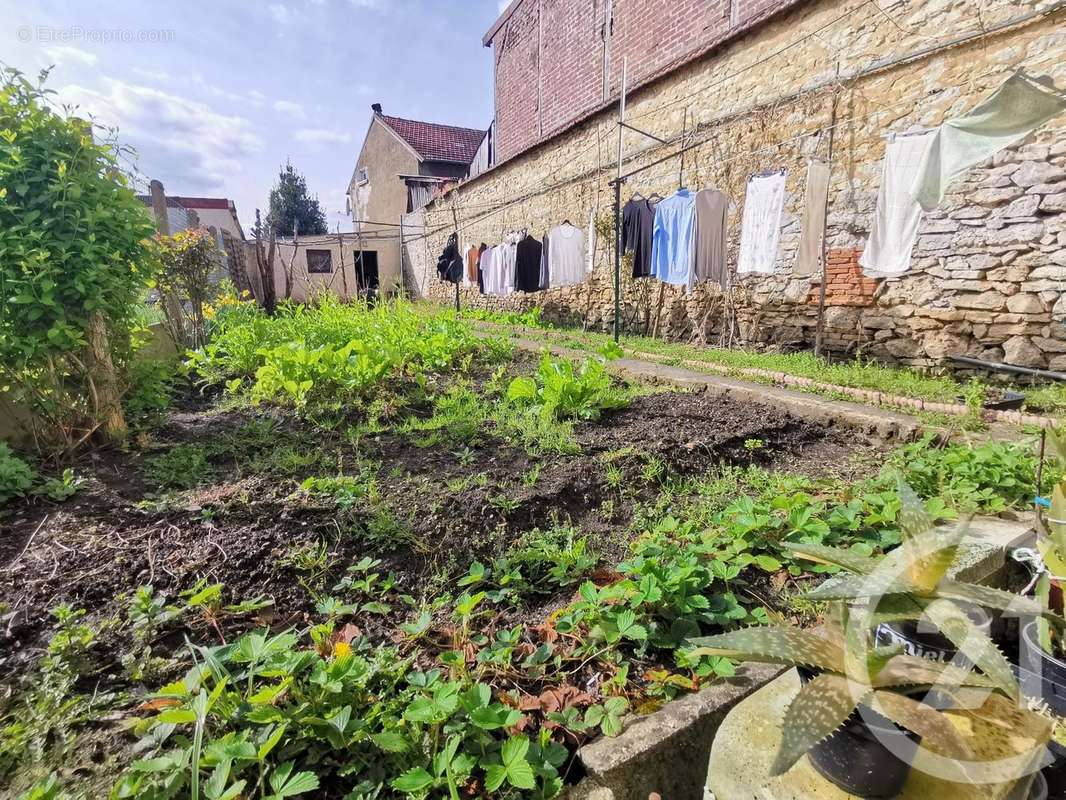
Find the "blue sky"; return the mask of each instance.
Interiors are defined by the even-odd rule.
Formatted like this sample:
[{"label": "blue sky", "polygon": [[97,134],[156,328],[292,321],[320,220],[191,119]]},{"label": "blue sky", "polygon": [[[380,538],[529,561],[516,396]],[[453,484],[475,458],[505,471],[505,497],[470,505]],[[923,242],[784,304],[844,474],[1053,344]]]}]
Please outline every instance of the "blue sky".
[{"label": "blue sky", "polygon": [[161,179],[170,194],[224,196],[234,200],[246,231],[258,206],[265,212],[269,188],[287,159],[302,171],[327,212],[331,228],[351,229],[344,211],[344,192],[370,119],[370,103],[381,102],[386,114],[483,129],[492,119],[492,57],[480,40],[507,0],[232,0],[159,2],[0,0],[0,61],[30,73],[55,64],[48,86],[58,92],[58,98],[94,115],[99,124],[118,127],[119,140],[137,149],[136,167],[142,176]]}]

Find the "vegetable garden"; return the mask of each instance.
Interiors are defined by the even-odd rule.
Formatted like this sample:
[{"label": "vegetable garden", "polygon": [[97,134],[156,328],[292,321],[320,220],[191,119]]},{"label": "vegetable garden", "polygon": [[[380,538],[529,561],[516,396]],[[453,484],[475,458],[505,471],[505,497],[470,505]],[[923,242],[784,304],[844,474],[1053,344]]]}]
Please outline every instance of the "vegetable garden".
[{"label": "vegetable garden", "polygon": [[774,621],[814,622],[821,610],[798,592],[836,567],[811,565],[789,549],[799,543],[830,545],[867,557],[900,541],[897,473],[914,484],[933,518],[1023,506],[1034,492],[1035,458],[1024,444],[914,444],[886,453],[879,442],[857,442],[854,433],[805,423],[775,409],[722,404],[703,395],[621,384],[607,375],[602,354],[577,362],[523,355],[447,312],[428,315],[401,302],[369,308],[323,300],[312,307],[284,307],[274,317],[232,297],[219,304],[206,346],[190,353],[181,371],[145,367],[128,398],[137,435],[129,448],[93,453],[72,464],[74,496],[60,503],[16,482],[6,511],[3,670],[12,677],[0,735],[0,770],[14,789],[116,797],[285,797],[318,790],[333,796],[553,796],[581,775],[574,748],[591,737],[617,735],[627,715],[639,715],[735,670],[729,658],[699,654],[689,639]]}]

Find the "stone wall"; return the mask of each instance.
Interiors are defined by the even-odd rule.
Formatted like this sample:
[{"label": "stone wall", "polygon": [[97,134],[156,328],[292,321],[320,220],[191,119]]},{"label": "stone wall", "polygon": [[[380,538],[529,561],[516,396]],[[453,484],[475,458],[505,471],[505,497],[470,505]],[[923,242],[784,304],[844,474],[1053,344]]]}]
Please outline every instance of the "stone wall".
[{"label": "stone wall", "polygon": [[[731,196],[728,251],[731,268],[735,265],[745,182],[754,171],[788,169],[786,206],[775,273],[735,277],[728,293],[704,284],[690,294],[652,280],[632,280],[623,268],[622,321],[626,331],[710,344],[809,346],[815,338],[819,278],[793,275],[808,158],[828,156],[830,119],[836,106],[827,244],[833,255],[824,322],[826,346],[920,366],[940,365],[951,354],[1066,370],[1066,117],[1060,116],[1015,147],[1003,151],[956,182],[939,209],[925,216],[907,274],[870,284],[853,267],[868,238],[887,134],[930,128],[975,106],[1019,66],[1066,84],[1066,10],[1039,15],[1055,3],[987,0],[978,19],[970,2],[907,0],[888,17],[864,3],[842,18],[840,4],[821,0],[803,5],[636,93],[628,104],[627,120],[672,142],[664,147],[627,130],[624,136],[625,172],[674,152],[681,138],[701,145],[631,178],[623,189],[623,203],[633,192],[670,194],[681,180],[691,188],[714,184]],[[425,210],[424,260],[433,263],[451,229],[453,199],[464,240],[496,244],[509,229],[528,228],[537,236],[564,219],[583,225],[592,215],[599,228],[593,274],[583,285],[497,299],[463,289],[461,300],[468,307],[518,310],[540,305],[546,318],[609,330],[613,313],[613,263],[610,234],[617,127],[612,109],[466,183]],[[427,294],[451,302],[453,289],[430,279]],[[946,48],[937,44],[961,37],[969,40]]]}]

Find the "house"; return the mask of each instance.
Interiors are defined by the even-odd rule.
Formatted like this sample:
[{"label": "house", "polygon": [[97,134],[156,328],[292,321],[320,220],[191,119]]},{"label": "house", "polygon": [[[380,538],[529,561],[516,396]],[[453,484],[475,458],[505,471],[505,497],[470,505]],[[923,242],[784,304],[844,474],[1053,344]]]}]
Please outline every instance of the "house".
[{"label": "house", "polygon": [[372,117],[348,187],[348,202],[357,239],[364,239],[362,247],[364,271],[385,291],[399,284],[401,275],[399,233],[401,216],[420,210],[436,196],[443,185],[450,185],[468,176],[474,163],[479,170],[490,163],[492,141],[488,131],[406,119],[385,114],[380,104],[374,104]]},{"label": "house", "polygon": [[[919,167],[914,155],[932,141],[935,128],[977,110],[1011,83],[1013,96],[1053,98],[1066,84],[1061,38],[1066,10],[1056,3],[1029,10],[1010,0],[987,0],[975,25],[972,4],[899,0],[892,5],[833,0],[719,0],[693,3],[658,0],[511,0],[481,40],[492,51],[495,121],[493,166],[458,184],[423,209],[423,263],[411,265],[426,294],[451,305],[457,288],[437,280],[432,266],[458,218],[463,241],[496,244],[510,231],[525,230],[539,238],[566,219],[605,233],[615,226],[615,187],[622,203],[714,187],[730,201],[723,229],[725,280],[673,286],[620,268],[617,285],[612,234],[589,236],[591,269],[584,283],[498,298],[461,287],[461,306],[513,312],[539,306],[546,320],[603,329],[624,331],[685,341],[746,346],[812,347],[926,368],[952,368],[960,357],[1038,369],[1066,371],[1066,114],[1060,112],[951,180],[940,202],[921,207],[900,188]],[[776,206],[764,204],[766,186],[773,186]]]}]

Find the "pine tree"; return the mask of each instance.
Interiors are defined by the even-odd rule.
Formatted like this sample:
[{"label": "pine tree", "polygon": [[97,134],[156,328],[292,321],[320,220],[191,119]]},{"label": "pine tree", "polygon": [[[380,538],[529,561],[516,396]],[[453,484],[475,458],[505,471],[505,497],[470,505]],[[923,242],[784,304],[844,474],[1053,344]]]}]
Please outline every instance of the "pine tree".
[{"label": "pine tree", "polygon": [[306,180],[290,163],[286,163],[285,167],[280,171],[278,181],[270,192],[267,225],[278,237],[292,237],[294,232],[294,225],[299,235],[320,235],[328,232],[325,216],[317,200],[308,195]]}]

